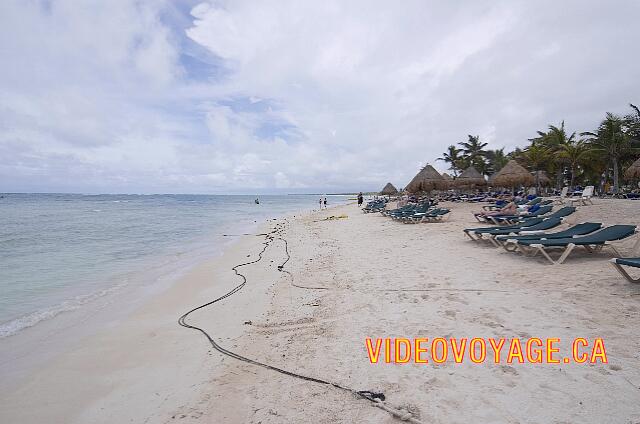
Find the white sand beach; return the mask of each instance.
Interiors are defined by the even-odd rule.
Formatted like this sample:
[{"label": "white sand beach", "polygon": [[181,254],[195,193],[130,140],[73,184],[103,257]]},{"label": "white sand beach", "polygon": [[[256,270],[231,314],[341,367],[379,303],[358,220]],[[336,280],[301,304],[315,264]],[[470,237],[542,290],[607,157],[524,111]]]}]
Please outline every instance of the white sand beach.
[{"label": "white sand beach", "polygon": [[[283,240],[273,240],[259,263],[242,268],[249,282],[239,293],[189,316],[189,322],[205,329],[221,346],[250,358],[300,374],[329,381],[352,389],[383,392],[389,405],[410,413],[423,423],[631,423],[640,422],[640,355],[637,349],[640,287],[627,283],[606,261],[612,257],[607,251],[591,255],[577,251],[562,265],[549,265],[542,257],[527,258],[466,239],[461,229],[477,225],[470,212],[479,208],[478,204],[447,204],[452,210],[451,219],[442,223],[404,225],[377,214],[364,214],[353,204],[265,223],[261,231],[270,231],[278,224],[279,235],[287,241],[290,258],[281,273],[278,268],[287,258]],[[70,343],[67,349],[43,365],[0,384],[0,421],[8,423],[168,423],[172,422],[245,423],[390,423],[399,421],[366,400],[334,387],[298,379],[230,358],[215,351],[201,333],[178,326],[177,318],[189,309],[223,295],[240,282],[230,267],[257,258],[265,240],[262,236],[242,236],[221,257],[199,265],[178,282],[108,328]],[[561,346],[577,337],[604,339],[609,364],[501,364],[487,363],[371,364],[364,344],[367,337],[443,338],[561,338]],[[567,219],[568,224],[586,221],[637,224],[639,202],[595,199]],[[348,219],[324,220],[328,216],[348,215]]]}]

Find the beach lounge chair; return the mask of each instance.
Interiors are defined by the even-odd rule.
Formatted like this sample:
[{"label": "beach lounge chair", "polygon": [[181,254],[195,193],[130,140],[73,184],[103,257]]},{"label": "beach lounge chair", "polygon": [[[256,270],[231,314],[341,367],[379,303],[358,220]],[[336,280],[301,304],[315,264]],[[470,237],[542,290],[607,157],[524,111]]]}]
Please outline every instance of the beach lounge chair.
[{"label": "beach lounge chair", "polygon": [[[510,225],[519,222],[522,217],[534,217],[544,215],[541,217],[545,219],[550,218],[563,218],[570,215],[576,211],[576,208],[572,206],[566,206],[554,212],[549,214],[545,211],[550,211],[552,207],[551,206],[545,207],[541,214],[539,209],[530,214],[507,216],[503,216],[495,217],[499,224],[506,222]],[[539,208],[543,210],[543,207]]]},{"label": "beach lounge chair", "polygon": [[516,223],[524,219],[534,217],[538,217],[546,214],[550,212],[554,207],[550,205],[544,205],[533,211],[517,215],[503,215],[489,216],[487,217],[489,221],[497,225],[508,225]]},{"label": "beach lounge chair", "polygon": [[393,219],[398,220],[402,220],[412,216],[419,213],[426,213],[429,209],[429,204],[428,202],[420,204],[412,208],[403,210],[393,213],[387,214]]},{"label": "beach lounge chair", "polygon": [[492,231],[485,233],[485,239],[489,240],[495,247],[500,247],[503,241],[496,240],[498,236],[525,234],[543,233],[545,231],[556,227],[562,223],[562,218],[558,217],[548,218],[536,224],[519,228],[520,229],[511,229],[497,228]]},{"label": "beach lounge chair", "polygon": [[406,213],[407,212],[412,211],[419,205],[415,204],[408,204],[406,205],[395,209],[385,210],[381,210],[381,214],[385,216],[393,216]]},{"label": "beach lounge chair", "polygon": [[581,196],[577,198],[573,199],[570,200],[572,205],[575,203],[580,203],[583,205],[587,205],[588,203],[593,204],[592,197],[594,193],[594,186],[587,186],[583,191]]},{"label": "beach lounge chair", "polygon": [[[497,227],[483,227],[469,228],[462,230],[471,240],[476,241],[482,237],[482,235],[488,231],[495,230],[499,228],[503,230],[512,229],[517,229],[537,224],[543,221],[543,218],[531,218],[523,221],[523,222],[507,226]],[[475,234],[476,238],[473,238]]]},{"label": "beach lounge chair", "polygon": [[407,218],[403,219],[403,223],[415,223],[440,222],[449,216],[450,210],[445,208],[436,208],[428,211],[424,213],[417,213]]},{"label": "beach lounge chair", "polygon": [[[520,248],[533,250],[533,256],[540,253],[553,264],[562,264],[574,249],[577,246],[582,246],[590,253],[601,251],[604,247],[610,247],[617,255],[621,256],[613,244],[614,243],[627,239],[636,233],[636,225],[613,225],[584,236],[555,239],[547,239],[519,240],[516,242]],[[549,254],[549,251],[555,248],[564,249],[557,260],[553,260]],[[640,246],[640,239],[638,239],[632,249],[635,253]]]},{"label": "beach lounge chair", "polygon": [[553,233],[535,233],[523,234],[522,232],[518,235],[501,235],[496,237],[496,241],[500,242],[505,250],[510,251],[514,251],[518,250],[517,241],[522,240],[558,239],[584,235],[589,234],[602,228],[602,224],[600,223],[585,222],[575,225],[565,230]]},{"label": "beach lounge chair", "polygon": [[[503,201],[497,201],[493,204],[489,205],[484,205],[482,208],[485,210],[492,210],[499,209],[507,205],[510,202],[502,200]],[[542,202],[542,197],[536,197],[528,201],[525,200],[515,203],[519,206],[524,206],[529,207]]]},{"label": "beach lounge chair", "polygon": [[640,283],[640,277],[636,278],[631,277],[631,275],[622,267],[625,266],[636,268],[640,268],[640,257],[633,258],[615,258],[610,261],[614,267],[618,270],[618,272],[630,282],[633,283]]},{"label": "beach lounge chair", "polygon": [[559,197],[553,200],[554,204],[564,204],[564,203],[566,199],[569,187],[567,186],[566,186],[562,188],[562,189]]},{"label": "beach lounge chair", "polygon": [[365,213],[369,213],[378,212],[382,210],[386,207],[386,200],[375,200],[367,203],[367,205],[361,210]]},{"label": "beach lounge chair", "polygon": [[541,207],[533,212],[528,214],[516,215],[504,215],[495,217],[499,224],[506,222],[510,225],[519,222],[524,218],[538,217],[539,216],[544,215],[543,218],[562,218],[570,215],[576,211],[576,207],[570,206],[566,206],[550,214],[547,213],[552,210],[552,206],[547,206]]}]

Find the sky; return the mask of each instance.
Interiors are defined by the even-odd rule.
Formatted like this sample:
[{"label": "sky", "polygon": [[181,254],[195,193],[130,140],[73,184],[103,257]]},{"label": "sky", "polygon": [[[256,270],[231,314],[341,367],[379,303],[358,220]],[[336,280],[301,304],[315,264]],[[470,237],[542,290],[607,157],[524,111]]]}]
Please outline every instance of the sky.
[{"label": "sky", "polygon": [[593,131],[606,112],[627,113],[629,103],[640,103],[640,61],[638,52],[640,1],[466,1],[278,0],[268,1],[70,0],[2,0],[0,6],[0,192],[159,193],[289,193],[379,190],[389,181],[401,188],[428,162],[443,172],[448,166],[438,159],[450,144],[466,141],[468,134],[477,135],[493,149],[521,147],[540,130],[564,120],[569,131]]}]

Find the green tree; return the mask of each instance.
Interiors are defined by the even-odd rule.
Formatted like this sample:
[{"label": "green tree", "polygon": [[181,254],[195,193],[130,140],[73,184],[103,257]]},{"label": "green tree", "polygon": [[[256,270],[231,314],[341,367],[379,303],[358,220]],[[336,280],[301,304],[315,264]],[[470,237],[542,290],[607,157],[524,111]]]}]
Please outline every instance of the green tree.
[{"label": "green tree", "polygon": [[488,144],[480,142],[479,136],[468,135],[468,141],[459,143],[464,154],[463,158],[465,159],[469,166],[475,167],[480,173],[485,174],[487,173],[487,163],[485,159],[486,152],[484,149]]},{"label": "green tree", "polygon": [[556,188],[560,189],[563,185],[566,160],[563,156],[559,155],[565,145],[572,144],[575,140],[576,134],[574,131],[571,135],[567,135],[564,121],[562,121],[560,126],[549,125],[548,132],[538,131],[538,137],[531,139],[532,144],[539,144],[545,147],[551,159],[550,164],[549,171],[556,174]]},{"label": "green tree", "polygon": [[449,168],[454,174],[454,176],[457,176],[459,171],[463,168],[460,167],[463,165],[463,159],[461,156],[461,150],[454,145],[449,145],[446,152],[444,152],[442,157],[436,159],[444,162],[449,164]]},{"label": "green tree", "polygon": [[509,158],[504,152],[504,146],[503,148],[494,150],[487,150],[485,154],[488,164],[487,170],[489,173],[493,173],[497,172],[504,167],[509,160]]},{"label": "green tree", "polygon": [[535,172],[535,178],[536,192],[540,194],[540,188],[539,171],[543,170],[544,166],[548,162],[550,154],[550,149],[540,143],[533,143],[521,152],[520,157],[530,169]]},{"label": "green tree", "polygon": [[586,142],[580,140],[578,141],[561,145],[557,155],[564,159],[570,170],[570,188],[574,189],[575,180],[578,170],[581,169],[591,156],[592,152]]},{"label": "green tree", "polygon": [[605,118],[600,124],[596,131],[592,132],[585,132],[581,134],[588,137],[587,141],[592,151],[606,160],[609,165],[613,168],[613,187],[614,193],[619,193],[620,162],[626,158],[637,152],[633,142],[632,133],[628,120],[612,113],[607,113]]}]

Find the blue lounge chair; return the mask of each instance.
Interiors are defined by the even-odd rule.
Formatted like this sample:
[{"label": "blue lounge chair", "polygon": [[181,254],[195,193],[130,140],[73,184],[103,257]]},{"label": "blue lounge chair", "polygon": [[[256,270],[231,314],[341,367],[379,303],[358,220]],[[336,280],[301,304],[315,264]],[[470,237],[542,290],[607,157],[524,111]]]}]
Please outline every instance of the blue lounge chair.
[{"label": "blue lounge chair", "polygon": [[640,268],[640,256],[635,258],[615,258],[610,261],[614,267],[618,270],[618,272],[630,282],[633,283],[640,283],[640,277],[636,278],[631,277],[628,273],[622,266],[626,266],[636,268]]},{"label": "blue lounge chair", "polygon": [[[636,225],[614,225],[584,236],[555,239],[543,239],[521,240],[516,242],[521,249],[528,249],[533,250],[533,256],[540,253],[553,264],[562,264],[576,246],[582,246],[590,253],[599,251],[606,246],[610,247],[619,256],[621,255],[611,243],[627,239],[636,233]],[[553,260],[547,251],[554,248],[560,248],[564,249],[558,260]],[[640,246],[640,238],[634,243],[633,252],[637,251]]]}]

